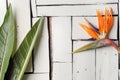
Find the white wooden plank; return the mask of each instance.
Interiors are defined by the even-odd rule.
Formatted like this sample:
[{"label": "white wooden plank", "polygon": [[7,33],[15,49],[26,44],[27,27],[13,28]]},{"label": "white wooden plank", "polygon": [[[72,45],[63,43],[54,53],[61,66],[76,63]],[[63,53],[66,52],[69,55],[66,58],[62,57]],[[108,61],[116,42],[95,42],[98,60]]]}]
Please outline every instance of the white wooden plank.
[{"label": "white wooden plank", "polygon": [[26,74],[24,75],[22,80],[49,80],[49,74],[47,73],[45,74]]},{"label": "white wooden plank", "polygon": [[103,0],[105,1],[101,0],[63,0],[65,1],[59,0],[36,0],[37,5],[54,5],[67,4],[93,4],[106,3],[118,3],[118,0]]},{"label": "white wooden plank", "polygon": [[106,47],[98,49],[96,51],[96,80],[118,80],[118,54],[116,50],[112,47]]},{"label": "white wooden plank", "polygon": [[118,76],[118,80],[120,80],[120,69],[118,73],[119,75]]},{"label": "white wooden plank", "polygon": [[[119,76],[118,74],[119,79],[117,80],[120,80],[120,54],[118,58],[119,58],[118,64],[119,62]],[[120,0],[119,2],[119,14],[120,12]],[[120,34],[120,24],[119,25],[119,30],[118,34]],[[120,15],[119,17],[119,24],[120,22]],[[120,40],[120,35],[119,36],[119,42]],[[120,43],[119,44],[120,46]]]},{"label": "white wooden plank", "polygon": [[35,17],[37,16],[36,7],[36,0],[31,0],[31,6],[32,12],[32,16]]},{"label": "white wooden plank", "polygon": [[[92,50],[81,52],[74,54],[73,55],[73,80],[96,80],[95,77],[95,50],[94,49]],[[90,42],[87,41],[74,41],[73,44],[73,50],[77,50],[76,49],[81,47],[86,44]]]},{"label": "white wooden plank", "polygon": [[5,15],[7,7],[6,9],[6,0],[0,0],[0,24],[1,26],[4,19],[4,15]]},{"label": "white wooden plank", "polygon": [[[72,39],[85,39],[92,38],[85,32],[86,31],[82,29],[79,24],[80,23],[87,25],[88,25],[84,19],[84,17],[73,17],[72,22],[73,23],[72,28],[73,32],[72,30],[73,34],[72,32]],[[117,39],[117,35],[118,25],[118,17],[115,16],[114,19],[114,24],[112,29],[110,33],[110,38],[113,39]],[[86,17],[86,19],[88,19],[91,23],[97,27],[98,27],[98,21],[97,17]]]},{"label": "white wooden plank", "polygon": [[72,52],[71,48],[72,50],[71,35],[71,18],[69,17],[52,17],[51,21],[52,29],[52,47],[53,61],[66,62],[71,62],[71,58],[72,58],[70,53]]},{"label": "white wooden plank", "polygon": [[[45,18],[43,29],[42,37],[41,35],[39,36],[36,44],[34,50],[34,72],[36,73],[40,73],[41,71],[41,73],[45,72],[49,72],[49,45],[48,41],[49,43],[48,38],[48,31],[47,18]],[[35,23],[35,21],[39,18],[33,18],[33,23]]]},{"label": "white wooden plank", "polygon": [[[8,0],[8,3],[11,3],[13,10],[14,15],[16,20],[17,28],[17,47],[18,47],[24,38],[27,33],[30,29],[31,28],[31,24],[30,21],[31,23],[30,12],[30,4],[29,0]],[[33,70],[32,69],[32,65],[30,66],[31,68],[29,71],[26,72],[32,72]]]},{"label": "white wooden plank", "polygon": [[105,4],[107,5],[102,4],[100,5],[78,5],[74,6],[76,5],[72,6],[67,5],[65,6],[38,6],[37,9],[38,14],[37,12],[38,15],[36,16],[92,16],[96,15],[96,10],[99,10],[104,11],[105,8],[111,8],[109,7],[113,8],[113,10],[114,14],[118,14],[117,5],[118,4]]},{"label": "white wooden plank", "polygon": [[52,80],[72,80],[72,63],[53,63],[53,73]]},{"label": "white wooden plank", "polygon": [[11,4],[13,8],[13,12],[14,10],[13,14],[14,13],[17,25],[17,40],[18,42],[17,41],[18,45],[16,46],[19,46],[25,36],[30,29],[31,26],[30,21],[31,20],[30,17],[30,7],[29,0],[8,0],[8,3],[12,3]]}]

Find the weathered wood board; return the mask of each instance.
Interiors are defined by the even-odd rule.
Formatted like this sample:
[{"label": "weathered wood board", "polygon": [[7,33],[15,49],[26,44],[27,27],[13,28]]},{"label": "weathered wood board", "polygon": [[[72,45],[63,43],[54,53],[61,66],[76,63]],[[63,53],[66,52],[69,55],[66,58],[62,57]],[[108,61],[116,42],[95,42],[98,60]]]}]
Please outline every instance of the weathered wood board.
[{"label": "weathered wood board", "polygon": [[120,9],[119,4],[120,4],[119,0],[107,0],[103,1],[99,0],[0,0],[0,24],[2,24],[5,13],[10,2],[12,4],[13,10],[15,17],[17,25],[17,36],[18,44],[17,42],[18,47],[25,36],[37,19],[41,16],[45,16],[44,26],[43,31],[43,33],[40,41],[40,35],[35,46],[33,52],[29,65],[29,66],[23,78],[23,80],[119,80],[120,76],[119,69],[118,70],[119,64],[118,66],[119,62],[117,51],[112,47],[111,46],[103,48],[90,50],[88,51],[82,52],[75,54],[71,54],[72,51],[92,41],[81,41],[81,39],[87,39],[91,37],[79,26],[79,23],[87,24],[84,19],[85,18],[86,18],[97,27],[98,27],[98,25],[96,11],[97,10],[104,12],[105,8],[110,9],[108,8],[113,8],[114,16],[114,24],[112,30],[110,34],[110,39],[111,39],[115,40],[117,44],[118,43],[120,39],[119,31],[119,22],[120,22],[119,18]]}]

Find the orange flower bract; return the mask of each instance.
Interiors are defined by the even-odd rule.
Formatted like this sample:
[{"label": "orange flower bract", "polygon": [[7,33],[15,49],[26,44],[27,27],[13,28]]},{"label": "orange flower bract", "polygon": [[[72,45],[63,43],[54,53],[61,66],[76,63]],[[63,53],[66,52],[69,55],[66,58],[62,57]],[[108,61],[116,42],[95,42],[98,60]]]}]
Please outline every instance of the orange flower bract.
[{"label": "orange flower bract", "polygon": [[97,32],[96,34],[95,30],[90,27],[91,26],[88,27],[82,24],[79,25],[89,34],[92,38],[97,39],[99,38]]},{"label": "orange flower bract", "polygon": [[[111,15],[113,15],[113,11],[111,7],[110,10],[105,9],[105,13],[103,16],[102,14],[99,10],[95,11],[97,12],[98,20],[98,26],[99,30],[98,28],[99,35],[94,29],[93,26],[90,25],[88,26],[81,24],[80,25],[92,38],[97,39],[101,38],[102,35],[103,37],[102,38],[106,37],[107,35],[110,31],[112,27],[114,21],[114,17]],[[90,23],[86,18],[85,21],[89,24]]]},{"label": "orange flower bract", "polygon": [[97,12],[98,22],[98,28],[97,28],[92,24],[85,18],[86,23],[87,21],[88,26],[84,25],[85,24],[80,24],[80,25],[88,34],[89,35],[93,38],[91,39],[92,38],[88,39],[88,40],[92,39],[90,40],[96,40],[88,44],[83,46],[84,47],[79,48],[71,53],[75,53],[83,51],[92,49],[97,48],[104,47],[110,45],[112,45],[118,52],[119,53],[120,53],[120,49],[115,42],[110,39],[109,38],[109,34],[112,28],[114,22],[113,11],[111,7],[110,10],[105,9],[104,16],[99,10],[95,11]]}]

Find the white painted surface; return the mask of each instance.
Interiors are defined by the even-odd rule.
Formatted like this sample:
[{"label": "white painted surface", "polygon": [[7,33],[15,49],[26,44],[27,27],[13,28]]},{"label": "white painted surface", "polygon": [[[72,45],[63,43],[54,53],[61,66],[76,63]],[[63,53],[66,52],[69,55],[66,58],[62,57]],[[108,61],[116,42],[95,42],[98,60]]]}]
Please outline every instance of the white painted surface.
[{"label": "white painted surface", "polygon": [[[98,27],[98,21],[97,17],[73,17],[72,20],[72,25],[73,23],[72,28],[73,32],[72,30],[73,34],[72,32],[72,39],[76,39],[74,40],[81,39],[87,39],[92,37],[90,36],[89,36],[87,32],[81,27],[80,26],[79,24],[81,23],[85,25],[88,25],[84,19],[84,18],[88,19],[88,21],[92,23],[94,26]],[[113,39],[117,39],[117,34],[118,26],[117,22],[118,24],[118,17],[114,17],[114,24],[112,29],[110,33],[110,38]]]},{"label": "white painted surface", "polygon": [[[88,38],[87,34],[81,31],[83,31],[78,26],[79,22],[84,23],[84,22],[83,18],[74,16],[95,16],[96,12],[95,11],[99,9],[99,10],[104,11],[105,8],[109,8],[112,7],[115,15],[118,15],[118,4],[103,4],[106,3],[118,3],[118,0],[104,0],[106,1],[95,0],[89,1],[91,0],[75,0],[77,1],[69,0],[63,0],[65,1],[57,0],[31,0],[32,9],[33,17],[41,16],[65,16],[63,17],[51,17],[52,37],[52,61],[53,59],[52,68],[53,72],[52,73],[52,79],[55,80],[72,80],[73,77],[73,80],[118,80],[118,55],[116,51],[112,47],[108,47],[100,49],[87,51],[76,54],[73,55],[73,68],[72,67],[72,56],[70,53],[72,52],[71,31],[71,17],[65,17],[68,16],[73,16],[73,24],[72,28],[73,30],[72,39],[77,39],[75,40],[86,38]],[[47,30],[48,24],[47,26],[47,21],[45,18],[44,32],[42,38],[41,43],[36,45],[34,52],[35,52],[34,59],[34,72],[30,74],[25,74],[23,80],[49,80],[49,59],[48,52],[49,54],[48,45],[48,34]],[[8,2],[12,4],[14,12],[18,27],[17,26],[18,34],[18,45],[19,45],[25,36],[26,34],[30,29],[31,25],[30,20],[31,22],[30,9],[30,1],[28,0],[8,0]],[[0,0],[0,25],[2,21],[6,10],[6,0]],[[118,19],[115,16],[115,23],[110,36],[112,39],[116,39]],[[89,42],[78,41],[74,41],[73,44],[73,48],[76,49],[80,47],[82,45],[84,45]],[[88,17],[93,24],[97,25],[95,21],[98,21],[93,17]],[[93,4],[91,5],[64,5],[66,4]],[[38,5],[51,5],[54,4],[53,6],[35,6]],[[59,6],[54,6],[59,4],[63,4]],[[31,62],[29,66],[33,66]],[[34,18],[33,21],[36,21],[36,18]],[[32,70],[33,72],[32,67],[30,73]],[[96,51],[96,55],[95,57],[95,53]]]},{"label": "white painted surface", "polygon": [[17,44],[19,44],[16,46],[19,46],[25,36],[30,29],[31,27],[31,25],[30,20],[31,22],[30,13],[30,4],[29,0],[8,0],[8,3],[12,3],[11,4],[13,8],[13,12],[16,20],[17,28],[17,42],[18,40]]},{"label": "white painted surface", "polygon": [[35,17],[37,16],[37,13],[36,8],[37,10],[36,5],[36,0],[31,0],[31,6],[32,12],[32,16]]},{"label": "white painted surface", "polygon": [[96,80],[118,80],[118,54],[116,50],[112,47],[103,47],[105,48],[97,49],[96,52]]},{"label": "white painted surface", "polygon": [[52,51],[53,61],[64,62],[71,62],[72,58],[71,54],[70,53],[72,52],[72,48],[71,35],[71,17],[52,17],[51,21],[52,31],[52,35],[51,33],[52,37]]},{"label": "white painted surface", "polygon": [[49,80],[49,74],[25,74],[22,80]]},{"label": "white painted surface", "polygon": [[[74,54],[73,55],[73,80],[96,80],[95,77],[95,49],[92,50],[81,52]],[[90,42],[86,41],[74,41],[73,44],[73,50],[75,50],[79,48],[88,43]]]},{"label": "white painted surface", "polygon": [[118,72],[118,80],[120,80],[120,69]]},{"label": "white painted surface", "polygon": [[36,4],[39,5],[56,5],[59,4],[57,5],[64,4],[93,4],[106,3],[118,3],[118,0],[36,0]]},{"label": "white painted surface", "polygon": [[[49,46],[48,35],[48,31],[47,18],[45,18],[44,23],[42,36],[39,36],[36,44],[34,50],[34,72],[37,73],[42,73],[49,72]],[[38,19],[39,18],[33,18],[33,23],[35,23]]]},{"label": "white painted surface", "polygon": [[6,11],[7,8],[5,7],[7,7],[6,2],[6,0],[0,0],[0,25],[2,25],[2,21],[3,22]]},{"label": "white painted surface", "polygon": [[53,71],[52,80],[72,80],[72,63],[53,63]]},{"label": "white painted surface", "polygon": [[[31,21],[30,14],[30,4],[29,0],[8,0],[9,5],[11,3],[13,10],[14,15],[16,20],[17,28],[17,48],[19,46],[28,32],[30,30],[31,26],[31,22],[29,21]],[[30,66],[32,67],[28,69],[30,70],[26,69],[29,70],[26,72],[32,72],[33,71],[32,68],[33,70],[32,66],[32,62],[30,62],[29,65]]]},{"label": "white painted surface", "polygon": [[96,15],[95,11],[98,10],[104,11],[105,8],[111,8],[109,7],[113,8],[113,10],[114,14],[118,14],[117,5],[118,4],[108,4],[104,5],[106,4],[102,4],[100,5],[82,5],[68,6],[70,5],[66,6],[38,6],[37,9],[37,13],[38,15],[36,16],[92,16]]}]

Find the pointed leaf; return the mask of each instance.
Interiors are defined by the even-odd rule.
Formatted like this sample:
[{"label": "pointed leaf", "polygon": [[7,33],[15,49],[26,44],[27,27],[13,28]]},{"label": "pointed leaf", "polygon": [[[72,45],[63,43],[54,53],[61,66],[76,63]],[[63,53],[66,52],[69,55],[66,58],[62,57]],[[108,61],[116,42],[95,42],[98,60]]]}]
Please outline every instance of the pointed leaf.
[{"label": "pointed leaf", "polygon": [[43,27],[42,26],[44,18],[42,16],[35,24],[32,28],[28,33],[21,44],[14,56],[12,60],[11,59],[10,70],[11,68],[10,72],[6,73],[9,75],[5,76],[9,79],[6,79],[6,80],[10,79],[8,80],[22,80],[22,77],[25,71],[31,55],[32,51],[38,35],[41,31],[42,33],[42,29]]},{"label": "pointed leaf", "polygon": [[97,39],[96,41],[89,43],[80,48],[79,48],[76,50],[71,53],[76,53],[88,50],[96,48],[96,46],[99,41]]},{"label": "pointed leaf", "polygon": [[0,29],[0,80],[4,80],[4,76],[7,70],[10,58],[12,54],[14,48],[15,38],[15,21],[13,16],[12,9],[11,5],[10,5],[7,11],[5,16],[4,21]]},{"label": "pointed leaf", "polygon": [[74,53],[72,54],[84,51],[93,49],[98,48],[109,46],[112,45],[110,43],[106,42],[106,38],[104,41],[104,39],[102,40],[97,40],[93,42],[87,44],[82,47],[79,48],[71,53]]}]

